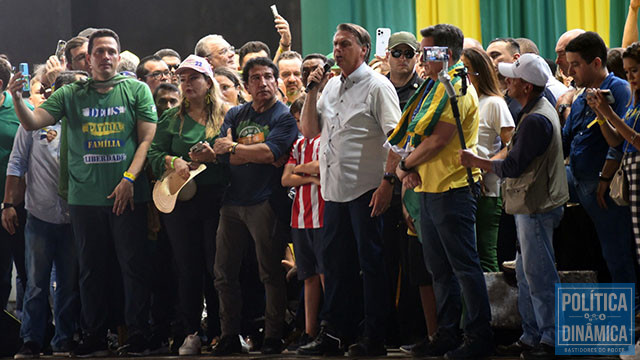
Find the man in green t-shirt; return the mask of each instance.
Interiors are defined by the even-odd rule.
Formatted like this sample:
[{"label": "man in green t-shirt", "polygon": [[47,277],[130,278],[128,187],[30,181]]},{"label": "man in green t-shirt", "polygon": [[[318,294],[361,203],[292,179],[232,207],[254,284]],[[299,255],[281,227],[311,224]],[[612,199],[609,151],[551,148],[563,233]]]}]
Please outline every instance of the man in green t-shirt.
[{"label": "man in green t-shirt", "polygon": [[[14,107],[22,125],[29,131],[53,124],[62,117],[67,118],[68,144],[68,203],[77,246],[80,270],[80,286],[85,336],[75,353],[79,356],[108,356],[107,342],[105,338],[109,316],[108,305],[111,264],[109,248],[113,247],[121,268],[125,299],[125,317],[129,338],[121,350],[131,355],[143,354],[148,348],[145,335],[148,326],[149,270],[148,252],[146,248],[146,202],[150,199],[149,185],[142,170],[148,149],[155,133],[157,119],[154,102],[147,86],[139,81],[115,74],[120,58],[120,47],[118,35],[110,29],[100,29],[92,34],[89,40],[87,60],[91,66],[91,77],[86,81],[73,83],[58,90],[38,109],[31,112],[18,96],[13,96]],[[19,72],[9,81],[8,90],[17,95],[25,80]]]}]

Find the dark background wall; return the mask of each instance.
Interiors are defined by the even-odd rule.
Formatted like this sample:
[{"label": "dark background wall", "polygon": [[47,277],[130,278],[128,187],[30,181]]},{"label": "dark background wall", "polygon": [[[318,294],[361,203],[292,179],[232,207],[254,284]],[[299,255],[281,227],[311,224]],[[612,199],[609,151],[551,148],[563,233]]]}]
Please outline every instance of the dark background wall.
[{"label": "dark background wall", "polygon": [[300,1],[296,0],[110,0],[103,1],[89,0],[0,0],[0,35],[0,52],[8,55],[14,66],[21,62],[27,62],[31,65],[44,62],[54,52],[58,39],[68,40],[86,27],[105,27],[113,29],[120,37],[122,49],[131,51],[141,58],[165,47],[174,48],[184,57],[192,53],[197,41],[206,34],[220,34],[231,44],[238,48],[249,40],[262,40],[275,52],[278,46],[279,36],[274,27],[273,17],[269,8],[272,3],[277,5],[279,13],[289,21],[293,39],[293,50],[301,51]]}]

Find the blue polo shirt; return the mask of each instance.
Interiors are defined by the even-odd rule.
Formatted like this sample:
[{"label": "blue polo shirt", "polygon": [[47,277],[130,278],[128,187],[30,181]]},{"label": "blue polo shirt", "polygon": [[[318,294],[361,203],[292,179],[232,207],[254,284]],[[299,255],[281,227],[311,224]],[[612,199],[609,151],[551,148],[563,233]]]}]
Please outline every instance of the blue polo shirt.
[{"label": "blue polo shirt", "polygon": [[[624,119],[626,124],[637,132],[640,132],[640,121],[638,121],[640,118],[640,103],[636,103],[635,101],[629,108]],[[638,149],[630,144],[625,139],[621,149],[626,153],[633,153],[638,152]]]},{"label": "blue polo shirt", "polygon": [[[565,157],[570,155],[570,166],[574,177],[580,180],[596,180],[603,166],[609,150],[609,146],[601,133],[600,126],[596,124],[587,129],[587,127],[596,117],[595,112],[588,106],[585,91],[572,103],[571,111],[562,132],[563,148]],[[625,115],[630,96],[630,90],[627,82],[609,73],[599,88],[604,89],[610,89],[615,100],[611,107],[621,118]],[[621,145],[615,149],[621,150]]]}]

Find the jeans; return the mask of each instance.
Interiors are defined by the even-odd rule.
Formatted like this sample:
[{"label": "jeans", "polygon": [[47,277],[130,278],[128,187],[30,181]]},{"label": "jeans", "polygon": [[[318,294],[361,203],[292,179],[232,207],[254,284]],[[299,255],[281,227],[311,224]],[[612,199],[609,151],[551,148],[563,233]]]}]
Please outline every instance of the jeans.
[{"label": "jeans", "polygon": [[51,272],[54,262],[56,269],[56,286],[53,294],[55,321],[55,335],[51,342],[53,349],[63,348],[68,340],[72,340],[79,318],[78,265],[72,229],[70,224],[54,224],[43,221],[29,214],[27,218],[25,230],[25,261],[28,279],[24,298],[22,322],[20,335],[24,342],[33,341],[41,347],[45,346],[44,342],[46,329],[50,312],[48,298]]},{"label": "jeans", "polygon": [[[323,308],[320,317],[328,323],[341,336],[351,336],[356,305],[351,302],[357,298],[355,287],[360,285],[357,281],[357,270],[362,271],[362,286],[364,293],[364,335],[375,341],[384,341],[387,315],[389,309],[383,247],[383,225],[381,216],[371,217],[371,210],[369,206],[374,190],[370,190],[356,199],[345,203],[326,201],[324,216],[324,246],[322,255],[325,278],[325,291]],[[359,262],[359,269],[353,266]]]},{"label": "jeans", "polygon": [[611,199],[608,193],[604,196],[609,209],[603,209],[598,206],[596,198],[596,192],[599,180],[579,180],[574,177],[569,166],[566,167],[571,202],[579,202],[584,208],[593,222],[601,245],[602,254],[612,278],[612,283],[636,283],[634,264],[635,259],[630,210],[628,206],[618,206]]},{"label": "jeans", "polygon": [[486,285],[476,246],[475,215],[477,207],[476,199],[466,186],[440,193],[420,193],[421,199],[420,229],[423,242],[423,253],[427,267],[433,278],[433,286],[437,304],[438,324],[438,333],[443,336],[456,337],[462,313],[461,291],[464,299],[466,311],[464,321],[464,331],[468,338],[491,342],[492,334],[490,326],[491,314]]},{"label": "jeans", "polygon": [[516,274],[518,285],[518,306],[522,321],[523,333],[520,340],[527,345],[534,346],[540,342],[551,346],[555,345],[555,283],[561,282],[555,267],[555,261],[553,245],[553,229],[559,225],[563,214],[563,207],[558,207],[548,212],[539,214],[514,214],[520,250],[516,255]]},{"label": "jeans", "polygon": [[104,337],[109,324],[109,317],[115,309],[109,307],[109,290],[112,273],[117,270],[110,266],[114,259],[109,255],[111,245],[115,250],[115,257],[120,266],[124,295],[124,315],[129,337],[143,333],[145,336],[149,326],[150,271],[149,246],[147,236],[147,208],[145,203],[137,203],[132,211],[128,205],[123,214],[118,216],[113,213],[111,206],[92,206],[70,205],[70,212],[79,260],[79,280],[84,330],[91,336]]}]

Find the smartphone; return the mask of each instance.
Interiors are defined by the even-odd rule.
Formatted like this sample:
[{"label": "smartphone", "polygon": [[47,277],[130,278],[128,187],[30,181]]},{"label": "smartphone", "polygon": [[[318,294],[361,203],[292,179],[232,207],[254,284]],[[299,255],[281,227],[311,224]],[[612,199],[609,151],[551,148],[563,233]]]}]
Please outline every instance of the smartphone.
[{"label": "smartphone", "polygon": [[205,149],[204,144],[205,143],[209,144],[206,142],[201,141],[195,144],[190,148],[190,152],[196,153],[201,151]]},{"label": "smartphone", "polygon": [[29,92],[30,90],[30,80],[28,63],[20,63],[19,66],[19,70],[23,76],[23,77],[26,81],[24,85],[23,86],[23,92]]},{"label": "smartphone", "polygon": [[604,97],[608,103],[609,104],[613,104],[615,103],[615,99],[609,89],[599,89],[599,91]]},{"label": "smartphone", "polygon": [[58,40],[58,42],[56,48],[55,54],[58,59],[62,61],[64,57],[64,52],[66,45],[66,41],[62,40]]},{"label": "smartphone", "polygon": [[270,8],[274,17],[274,18],[278,16],[279,15],[276,5],[274,4],[275,5],[271,5]]},{"label": "smartphone", "polygon": [[391,28],[378,28],[376,31],[376,50],[375,54],[378,56],[383,57],[385,56],[391,34]]}]

